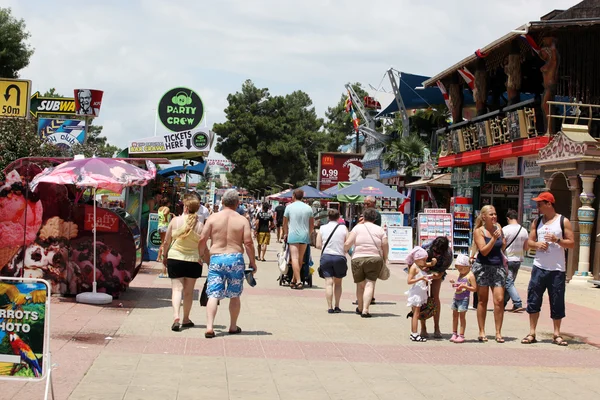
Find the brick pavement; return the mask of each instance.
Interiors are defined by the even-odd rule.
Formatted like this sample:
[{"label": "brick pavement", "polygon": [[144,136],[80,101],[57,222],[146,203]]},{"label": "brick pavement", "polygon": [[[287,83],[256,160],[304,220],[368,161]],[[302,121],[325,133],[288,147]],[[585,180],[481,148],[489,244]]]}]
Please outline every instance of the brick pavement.
[{"label": "brick pavement", "polygon": [[[551,324],[547,303],[543,307],[538,344],[526,346],[519,343],[528,328],[527,314],[506,314],[503,332],[508,343],[493,343],[493,315],[488,312],[487,329],[490,342],[478,344],[475,312],[467,314],[467,344],[457,345],[448,342],[451,319],[449,308],[452,291],[448,284],[442,288],[442,327],[446,339],[419,343],[409,342],[409,322],[405,317],[405,275],[400,266],[393,266],[390,280],[378,283],[376,292],[378,304],[372,307],[373,319],[362,319],[353,313],[354,286],[350,277],[345,279],[341,314],[327,315],[322,281],[315,275],[315,288],[296,291],[278,286],[275,256],[279,245],[272,244],[267,255],[268,262],[259,264],[258,287],[245,289],[239,324],[245,331],[239,336],[225,335],[228,318],[225,301],[217,316],[217,339],[204,339],[205,310],[195,303],[191,315],[197,327],[177,332],[171,332],[170,281],[157,277],[159,267],[152,262],[144,268],[124,295],[106,308],[77,304],[72,299],[52,298],[52,342],[54,379],[57,399],[291,399],[301,398],[322,399],[527,399],[600,398],[600,387],[592,377],[600,370],[600,311],[591,307],[600,292],[589,287],[569,285],[565,332],[569,332],[571,345],[566,348],[551,345]],[[2,383],[0,399],[41,399],[43,383]],[[529,275],[522,271],[516,286],[524,294]]]}]

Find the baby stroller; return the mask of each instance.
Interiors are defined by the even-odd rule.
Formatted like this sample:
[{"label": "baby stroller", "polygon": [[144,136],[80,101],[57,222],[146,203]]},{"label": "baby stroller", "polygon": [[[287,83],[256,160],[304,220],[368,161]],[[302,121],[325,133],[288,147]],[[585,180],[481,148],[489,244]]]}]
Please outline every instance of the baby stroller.
[{"label": "baby stroller", "polygon": [[[281,286],[285,285],[289,286],[293,278],[293,271],[290,259],[290,252],[288,242],[284,242],[282,251],[277,255],[278,259],[278,263],[280,270],[280,276],[278,277],[279,285]],[[313,269],[311,268],[312,262],[310,251],[310,246],[307,246],[300,272],[301,280],[304,286],[312,287],[312,277]]]}]

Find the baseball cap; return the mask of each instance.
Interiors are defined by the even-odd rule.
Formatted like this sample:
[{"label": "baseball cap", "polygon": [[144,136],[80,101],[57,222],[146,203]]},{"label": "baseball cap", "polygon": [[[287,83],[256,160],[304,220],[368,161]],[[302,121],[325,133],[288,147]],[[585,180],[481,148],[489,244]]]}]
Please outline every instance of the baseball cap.
[{"label": "baseball cap", "polygon": [[553,204],[555,203],[555,199],[553,195],[549,192],[543,192],[539,194],[538,197],[531,199],[534,201],[545,201],[549,202]]},{"label": "baseball cap", "polygon": [[466,266],[470,266],[470,261],[468,256],[463,254],[461,254],[457,256],[455,263],[455,265]]}]

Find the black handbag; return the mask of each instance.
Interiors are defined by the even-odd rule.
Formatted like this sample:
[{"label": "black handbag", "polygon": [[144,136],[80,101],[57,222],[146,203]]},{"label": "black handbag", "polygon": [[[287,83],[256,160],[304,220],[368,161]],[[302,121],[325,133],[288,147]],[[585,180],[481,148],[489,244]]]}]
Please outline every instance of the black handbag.
[{"label": "black handbag", "polygon": [[200,306],[205,307],[207,306],[208,299],[207,292],[207,281],[205,281],[203,288],[201,292],[200,299],[199,297]]}]

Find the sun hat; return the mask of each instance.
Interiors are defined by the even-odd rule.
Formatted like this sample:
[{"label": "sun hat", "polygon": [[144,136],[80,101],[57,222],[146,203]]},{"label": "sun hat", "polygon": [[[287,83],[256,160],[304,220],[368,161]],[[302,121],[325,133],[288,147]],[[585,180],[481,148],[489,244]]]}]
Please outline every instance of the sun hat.
[{"label": "sun hat", "polygon": [[455,265],[466,266],[470,266],[470,261],[468,256],[463,254],[461,254],[457,256],[455,263]]}]

